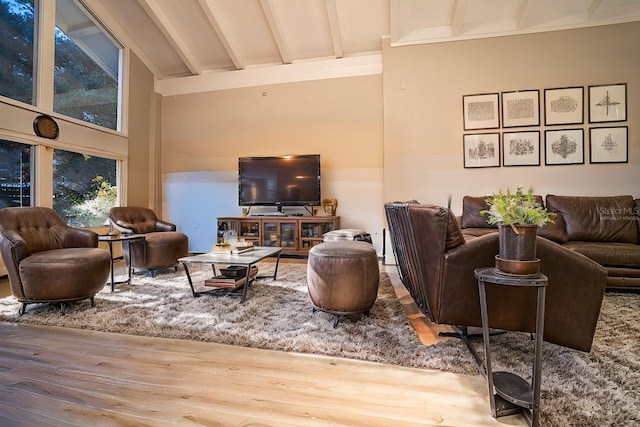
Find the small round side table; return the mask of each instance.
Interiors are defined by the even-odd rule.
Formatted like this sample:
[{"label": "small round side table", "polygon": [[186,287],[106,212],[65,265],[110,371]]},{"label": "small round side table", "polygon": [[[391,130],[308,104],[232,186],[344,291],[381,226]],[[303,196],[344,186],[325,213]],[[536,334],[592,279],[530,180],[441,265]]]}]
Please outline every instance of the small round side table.
[{"label": "small round side table", "polygon": [[[499,274],[494,267],[474,269],[475,276],[478,281],[480,298],[486,373],[488,384],[492,416],[495,418],[516,413],[522,411],[530,427],[537,427],[539,423],[539,415],[543,333],[544,329],[545,297],[548,278],[543,274],[520,276]],[[531,384],[521,377],[513,373],[507,372],[492,372],[489,327],[485,283],[491,283],[504,286],[533,287],[537,288],[537,299],[534,359]]]}]

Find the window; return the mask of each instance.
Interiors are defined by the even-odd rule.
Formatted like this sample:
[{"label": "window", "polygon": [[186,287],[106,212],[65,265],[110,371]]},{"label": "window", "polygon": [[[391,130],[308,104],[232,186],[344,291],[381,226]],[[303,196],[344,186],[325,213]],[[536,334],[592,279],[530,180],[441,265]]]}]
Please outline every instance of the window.
[{"label": "window", "polygon": [[53,209],[64,219],[67,224],[78,227],[100,227],[107,222],[110,208],[115,206],[117,198],[116,175],[117,171],[116,160],[61,150],[54,150],[53,161]]},{"label": "window", "polygon": [[4,140],[0,140],[0,208],[9,207],[31,206],[31,194],[32,190],[31,179],[31,146],[23,144]]},{"label": "window", "polygon": [[0,0],[0,95],[32,105],[34,101],[34,88],[33,84],[34,70],[34,0]]},{"label": "window", "polygon": [[56,7],[55,58],[54,83],[54,111],[81,120],[115,130],[119,130],[119,76],[121,47],[96,23],[89,13],[79,6],[79,3],[73,0],[57,0]]}]

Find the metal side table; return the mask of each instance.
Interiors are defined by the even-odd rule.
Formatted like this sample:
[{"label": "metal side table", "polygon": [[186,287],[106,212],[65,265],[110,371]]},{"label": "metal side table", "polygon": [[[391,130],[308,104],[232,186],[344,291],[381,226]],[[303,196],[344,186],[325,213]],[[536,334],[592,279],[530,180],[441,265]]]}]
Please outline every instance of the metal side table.
[{"label": "metal side table", "polygon": [[[131,283],[132,270],[131,265],[131,242],[137,240],[144,240],[145,238],[144,234],[118,234],[116,235],[101,235],[97,238],[100,242],[104,242],[108,244],[111,261],[110,272],[110,279],[111,291],[114,292],[114,287],[116,284]],[[114,258],[113,249],[113,242],[121,242],[128,245],[128,254],[127,267],[128,273],[127,280],[119,281],[114,281],[114,263],[124,259],[124,255],[119,257]]]},{"label": "metal side table", "polygon": [[[496,272],[495,267],[475,269],[474,273],[478,282],[480,298],[485,359],[485,365],[488,384],[492,416],[495,418],[520,412],[522,411],[529,425],[533,427],[537,427],[539,422],[540,393],[542,360],[542,347],[544,327],[545,303],[546,288],[548,284],[548,277],[541,273],[533,276],[517,276],[503,275]],[[499,285],[537,288],[536,328],[535,333],[535,350],[531,384],[521,377],[511,372],[492,372],[489,327],[485,283],[491,283]]]}]

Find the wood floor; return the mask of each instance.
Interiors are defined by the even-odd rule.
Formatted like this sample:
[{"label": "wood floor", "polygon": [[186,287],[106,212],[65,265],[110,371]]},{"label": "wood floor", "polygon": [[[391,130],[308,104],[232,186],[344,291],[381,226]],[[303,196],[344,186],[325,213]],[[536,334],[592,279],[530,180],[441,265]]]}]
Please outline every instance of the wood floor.
[{"label": "wood floor", "polygon": [[[203,342],[140,337],[52,327],[32,326],[0,322],[0,426],[198,426],[523,426],[527,425],[521,415],[494,419],[490,416],[486,384],[483,377],[407,368],[344,359],[243,348]],[[430,344],[440,339],[437,334],[442,327],[431,324],[418,312],[398,280],[395,268],[383,267],[388,270],[398,294],[422,341]],[[8,283],[0,278],[0,296],[8,294]]]}]

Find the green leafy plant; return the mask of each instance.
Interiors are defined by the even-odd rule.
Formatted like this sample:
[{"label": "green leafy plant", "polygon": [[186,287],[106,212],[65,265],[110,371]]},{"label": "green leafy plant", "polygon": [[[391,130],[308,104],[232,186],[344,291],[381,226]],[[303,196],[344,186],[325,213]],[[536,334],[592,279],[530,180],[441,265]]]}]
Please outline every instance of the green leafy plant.
[{"label": "green leafy plant", "polygon": [[531,225],[542,226],[549,222],[553,222],[552,214],[537,201],[534,192],[534,188],[531,186],[525,194],[522,187],[518,187],[514,194],[508,188],[505,193],[502,190],[486,199],[489,209],[481,211],[481,215],[488,215],[487,222],[493,225],[499,224],[510,225],[515,229],[514,225]]}]

